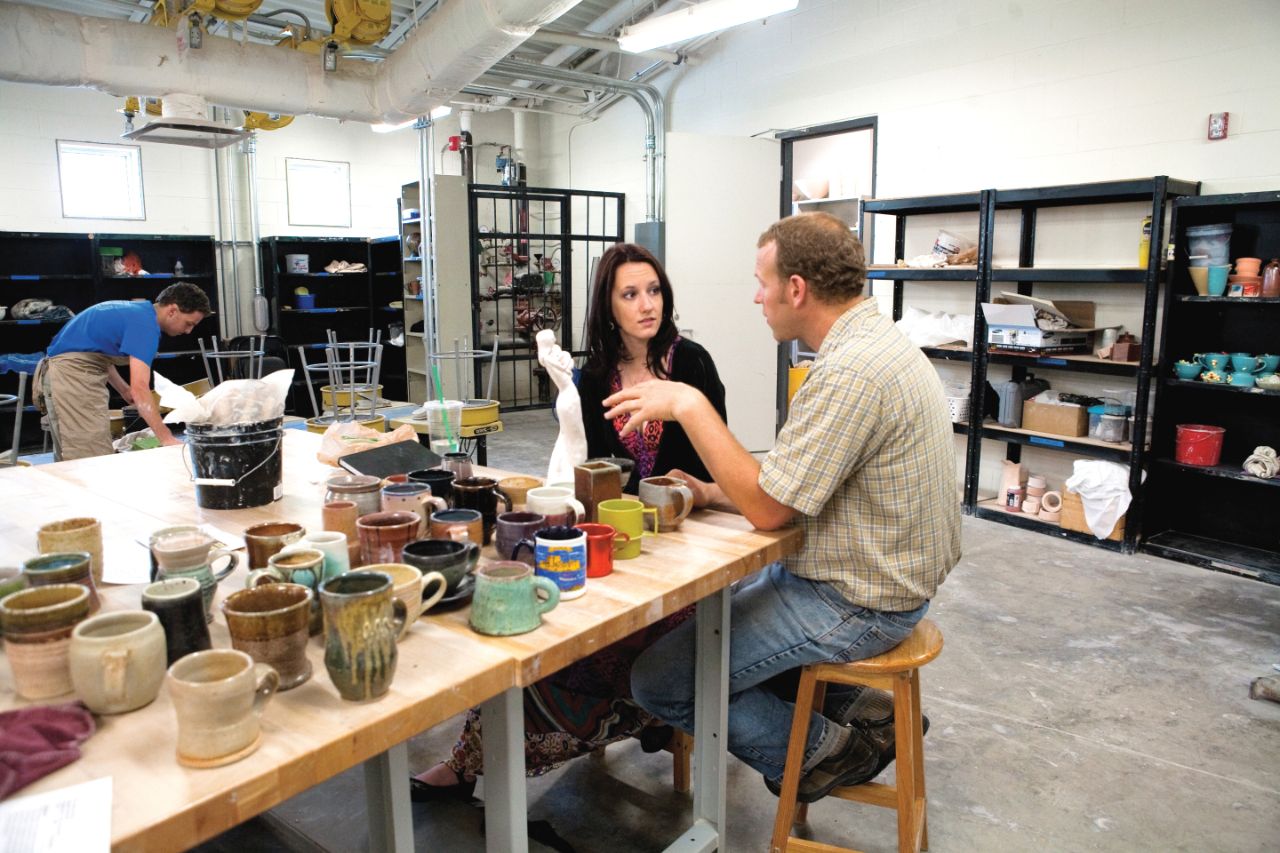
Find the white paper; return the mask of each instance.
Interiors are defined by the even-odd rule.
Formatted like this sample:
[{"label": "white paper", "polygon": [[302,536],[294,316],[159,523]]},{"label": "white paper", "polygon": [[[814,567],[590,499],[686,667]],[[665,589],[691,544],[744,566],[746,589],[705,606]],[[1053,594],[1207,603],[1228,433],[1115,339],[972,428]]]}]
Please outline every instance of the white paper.
[{"label": "white paper", "polygon": [[105,853],[110,850],[112,787],[110,776],[44,793],[12,799],[0,805],[0,853]]}]

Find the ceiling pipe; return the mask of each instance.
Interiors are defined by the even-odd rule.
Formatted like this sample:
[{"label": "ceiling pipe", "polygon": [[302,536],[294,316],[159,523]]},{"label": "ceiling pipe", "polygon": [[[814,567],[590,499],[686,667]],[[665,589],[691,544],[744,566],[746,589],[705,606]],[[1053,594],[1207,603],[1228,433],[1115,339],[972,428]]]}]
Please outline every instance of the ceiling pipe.
[{"label": "ceiling pipe", "polygon": [[338,71],[326,73],[315,55],[223,38],[206,39],[203,47],[180,55],[171,30],[129,22],[79,16],[57,10],[0,2],[0,80],[41,85],[89,88],[117,96],[159,96],[176,91],[201,96],[211,103],[271,113],[306,114],[373,123],[397,124],[430,113],[526,40],[535,31],[572,8],[578,0],[471,0],[444,4],[431,17],[431,25],[414,31],[401,47],[381,64],[343,63]]},{"label": "ceiling pipe", "polygon": [[482,84],[474,83],[463,87],[460,91],[466,94],[473,94],[482,96],[515,98],[532,101],[541,100],[568,104],[585,107],[591,105],[594,101],[569,95],[543,92],[539,90],[525,90],[512,86],[503,86],[492,84]]},{"label": "ceiling pipe", "polygon": [[616,92],[629,96],[639,104],[645,115],[647,126],[645,145],[646,175],[646,221],[663,221],[665,174],[665,108],[662,95],[656,88],[647,84],[618,80],[566,69],[546,66],[515,60],[505,59],[493,64],[491,71],[520,79],[549,83],[557,83]]},{"label": "ceiling pipe", "polygon": [[633,53],[622,50],[616,39],[597,36],[581,35],[540,28],[532,37],[533,40],[562,45],[566,45],[607,52],[622,53],[665,61],[677,65],[686,63],[697,64],[681,52],[658,49],[652,49]]}]

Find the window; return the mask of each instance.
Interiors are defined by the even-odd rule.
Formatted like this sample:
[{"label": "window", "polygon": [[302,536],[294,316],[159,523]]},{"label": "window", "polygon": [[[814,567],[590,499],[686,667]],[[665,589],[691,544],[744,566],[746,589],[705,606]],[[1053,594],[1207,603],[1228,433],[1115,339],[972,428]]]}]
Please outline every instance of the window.
[{"label": "window", "polygon": [[350,165],[344,162],[286,158],[286,169],[289,224],[346,227],[351,227]]},{"label": "window", "polygon": [[136,146],[57,140],[57,147],[63,218],[118,219],[145,220],[145,214],[140,147]]}]

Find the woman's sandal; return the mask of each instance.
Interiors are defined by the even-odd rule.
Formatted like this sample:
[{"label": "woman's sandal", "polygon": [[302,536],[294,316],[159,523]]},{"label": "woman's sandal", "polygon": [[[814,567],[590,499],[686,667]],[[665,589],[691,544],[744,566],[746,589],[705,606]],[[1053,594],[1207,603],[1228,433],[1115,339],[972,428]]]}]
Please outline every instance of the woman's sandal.
[{"label": "woman's sandal", "polygon": [[410,794],[412,802],[431,802],[448,801],[469,802],[473,797],[476,780],[467,781],[454,771],[454,775],[458,778],[458,782],[451,785],[432,785],[414,777],[410,777]]}]

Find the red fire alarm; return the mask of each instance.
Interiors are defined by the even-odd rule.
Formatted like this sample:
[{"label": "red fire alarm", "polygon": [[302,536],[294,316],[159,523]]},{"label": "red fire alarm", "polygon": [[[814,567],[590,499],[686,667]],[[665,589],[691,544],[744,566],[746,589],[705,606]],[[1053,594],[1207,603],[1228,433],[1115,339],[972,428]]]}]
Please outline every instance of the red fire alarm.
[{"label": "red fire alarm", "polygon": [[462,146],[462,140],[461,136],[449,136],[447,142],[447,151],[459,151]]},{"label": "red fire alarm", "polygon": [[1227,138],[1228,134],[1229,112],[1211,114],[1209,118],[1207,136],[1209,140],[1217,140]]}]

